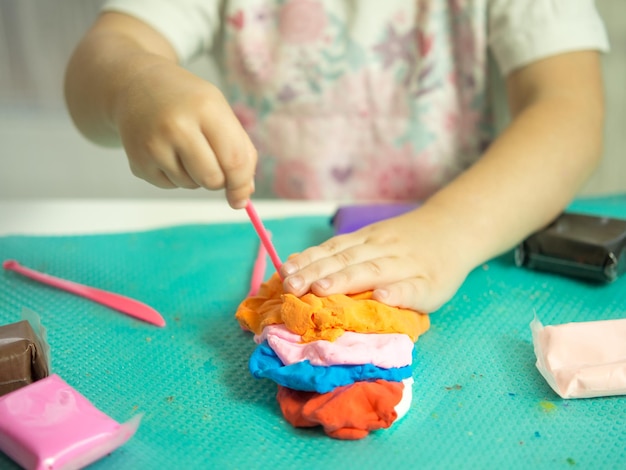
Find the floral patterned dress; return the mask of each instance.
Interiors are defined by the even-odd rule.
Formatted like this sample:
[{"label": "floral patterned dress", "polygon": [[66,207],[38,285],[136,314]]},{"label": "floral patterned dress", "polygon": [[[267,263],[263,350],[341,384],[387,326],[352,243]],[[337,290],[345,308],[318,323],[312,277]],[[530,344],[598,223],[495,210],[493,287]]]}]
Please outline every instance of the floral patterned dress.
[{"label": "floral patterned dress", "polygon": [[[523,55],[519,61],[506,59],[513,47],[504,40],[498,50],[500,31],[508,29],[510,37],[521,36],[523,21],[514,19],[525,13],[538,18],[532,26],[539,36],[558,24],[581,20],[555,7],[563,0],[514,0],[519,16],[506,15],[512,0],[212,0],[182,0],[172,3],[180,10],[167,15],[162,1],[111,0],[106,7],[136,15],[153,25],[171,41],[183,61],[199,53],[212,53],[220,67],[223,91],[260,154],[256,176],[257,196],[299,199],[326,199],[342,201],[424,200],[474,163],[495,136],[489,101],[488,46],[495,47],[503,73],[546,54],[583,47],[606,48],[606,40],[592,2],[577,0],[579,17],[584,17],[587,25],[579,35],[588,39],[582,46],[562,39],[563,46]],[[518,42],[533,42],[522,35]],[[186,5],[188,15],[179,13]],[[203,21],[206,34],[198,27]]]}]

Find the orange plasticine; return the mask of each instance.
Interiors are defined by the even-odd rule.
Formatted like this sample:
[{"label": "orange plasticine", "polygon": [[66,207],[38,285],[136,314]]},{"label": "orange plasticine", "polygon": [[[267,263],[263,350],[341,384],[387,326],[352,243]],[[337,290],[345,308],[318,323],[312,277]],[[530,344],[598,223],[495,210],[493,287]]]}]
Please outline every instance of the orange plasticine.
[{"label": "orange plasticine", "polygon": [[260,334],[265,326],[276,324],[283,324],[291,331],[302,336],[302,342],[308,342],[318,340],[334,340],[347,331],[362,333],[399,333],[406,334],[415,342],[419,336],[429,329],[429,316],[411,310],[388,306],[372,299],[372,291],[349,295],[337,294],[326,297],[319,297],[310,293],[299,298],[291,294],[284,294],[281,279],[275,274],[261,286],[257,295],[246,299],[239,306],[235,316],[243,328]]}]

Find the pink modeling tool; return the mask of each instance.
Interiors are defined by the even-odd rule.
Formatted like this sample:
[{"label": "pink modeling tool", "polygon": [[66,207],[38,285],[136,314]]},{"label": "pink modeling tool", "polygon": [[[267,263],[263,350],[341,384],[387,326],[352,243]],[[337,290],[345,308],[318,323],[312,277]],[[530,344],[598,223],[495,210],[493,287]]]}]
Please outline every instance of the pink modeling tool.
[{"label": "pink modeling tool", "polygon": [[59,278],[30,269],[21,265],[16,260],[6,260],[2,263],[4,269],[13,271],[41,283],[72,293],[144,321],[161,327],[165,326],[165,321],[161,315],[155,310],[147,305],[136,300],[114,293]]},{"label": "pink modeling tool", "polygon": [[249,200],[246,206],[246,211],[262,243],[267,251],[274,266],[278,273],[282,264],[282,263],[268,234],[251,201]]},{"label": "pink modeling tool", "polygon": [[[250,289],[248,293],[247,297],[256,296],[263,281],[265,276],[266,268],[266,259],[267,251],[262,243],[260,243],[256,259],[253,268],[250,284]],[[271,232],[267,231],[268,237],[271,238]]]}]

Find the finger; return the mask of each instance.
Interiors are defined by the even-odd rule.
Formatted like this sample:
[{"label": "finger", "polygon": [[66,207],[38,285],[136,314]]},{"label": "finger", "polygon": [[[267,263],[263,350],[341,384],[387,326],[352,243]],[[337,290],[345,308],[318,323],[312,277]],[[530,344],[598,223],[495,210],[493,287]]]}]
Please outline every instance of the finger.
[{"label": "finger", "polygon": [[134,175],[149,182],[154,185],[161,188],[168,189],[177,187],[192,188],[198,187],[181,164],[179,158],[169,144],[159,139],[147,139],[141,148],[135,149],[129,145],[127,151],[130,168]]},{"label": "finger", "polygon": [[160,173],[164,174],[167,178],[175,187],[179,187],[191,189],[197,188],[198,186],[188,174],[186,170],[183,166],[179,158],[173,149],[168,149],[153,156],[152,161],[156,171],[151,171],[152,178],[162,179]]},{"label": "finger", "polygon": [[196,185],[212,190],[222,189],[225,184],[225,177],[214,152],[204,134],[199,131],[186,141],[184,146],[178,146],[176,150],[180,157],[180,161],[185,171]]},{"label": "finger", "polygon": [[173,189],[179,187],[175,183],[171,181],[167,175],[161,171],[157,171],[152,179],[151,183],[161,188],[166,189]]},{"label": "finger", "polygon": [[166,174],[157,167],[153,165],[142,165],[137,163],[129,158],[129,166],[133,175],[153,185],[163,189],[172,189],[177,187],[169,178]]},{"label": "finger", "polygon": [[282,276],[284,281],[283,286],[285,292],[299,296],[303,295],[310,290],[313,284],[317,284],[317,293],[320,295],[328,295],[339,291],[337,285],[344,285],[344,282],[337,282],[336,278],[340,278],[344,280],[341,276],[336,276],[336,272],[341,272],[356,262],[356,258],[347,250],[336,255],[316,261],[288,276]]},{"label": "finger", "polygon": [[[217,161],[225,178],[224,185],[228,202],[234,208],[244,208],[254,188],[253,179],[257,161],[257,153],[248,136],[233,114],[231,125],[215,127],[205,127],[203,131],[216,156]],[[219,135],[214,134],[216,127],[220,129]]]},{"label": "finger", "polygon": [[399,280],[409,274],[401,271],[401,267],[397,259],[386,257],[370,259],[360,263],[351,265],[341,270],[334,272],[319,279],[311,283],[311,291],[315,294],[321,296],[326,296],[339,293],[357,293],[372,289]]},{"label": "finger", "polygon": [[423,313],[431,313],[440,307],[442,302],[434,296],[430,289],[431,284],[428,279],[420,277],[416,278],[406,279],[375,289],[373,293],[373,299],[390,306],[405,308],[414,310]]},{"label": "finger", "polygon": [[182,162],[181,158],[176,155],[167,164],[162,166],[161,170],[173,184],[180,188],[193,189],[200,187],[189,174]]},{"label": "finger", "polygon": [[298,296],[310,291],[319,296],[326,296],[339,293],[355,293],[373,289],[378,286],[408,277],[414,273],[414,263],[407,262],[394,256],[389,256],[384,248],[358,246],[340,252],[333,256],[313,263],[291,276],[284,278],[284,290]]},{"label": "finger", "polygon": [[[331,238],[319,245],[308,248],[300,253],[294,255],[287,260],[283,265],[281,269],[281,277],[286,278],[295,274],[320,261],[331,258],[336,255],[357,246],[361,247],[365,239],[357,232],[354,233],[336,236]],[[363,260],[357,255],[348,254],[343,256],[344,266],[348,265],[352,257],[352,262],[356,262],[356,260]],[[316,273],[319,279],[322,271]]]},{"label": "finger", "polygon": [[256,167],[257,157],[257,153],[250,141],[239,153],[232,153],[230,158],[225,159],[224,161],[220,160],[221,166],[226,178],[226,196],[229,203],[233,208],[244,208],[254,189],[254,175]]}]

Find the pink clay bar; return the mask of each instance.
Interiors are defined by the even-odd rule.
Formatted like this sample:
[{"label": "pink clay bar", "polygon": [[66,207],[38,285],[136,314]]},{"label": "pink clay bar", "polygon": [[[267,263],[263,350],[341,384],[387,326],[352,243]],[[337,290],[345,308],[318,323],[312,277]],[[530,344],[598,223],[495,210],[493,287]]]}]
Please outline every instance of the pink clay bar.
[{"label": "pink clay bar", "polygon": [[536,367],[556,393],[563,398],[586,398],[621,395],[626,395],[626,318],[609,320],[574,322],[552,326],[543,326],[536,316],[530,324],[532,333],[534,348],[537,359]]},{"label": "pink clay bar", "polygon": [[0,397],[0,449],[26,470],[66,470],[83,468],[110,453],[133,436],[139,425],[142,415],[137,415],[124,424],[120,424],[99,410],[82,395],[55,374]]}]

